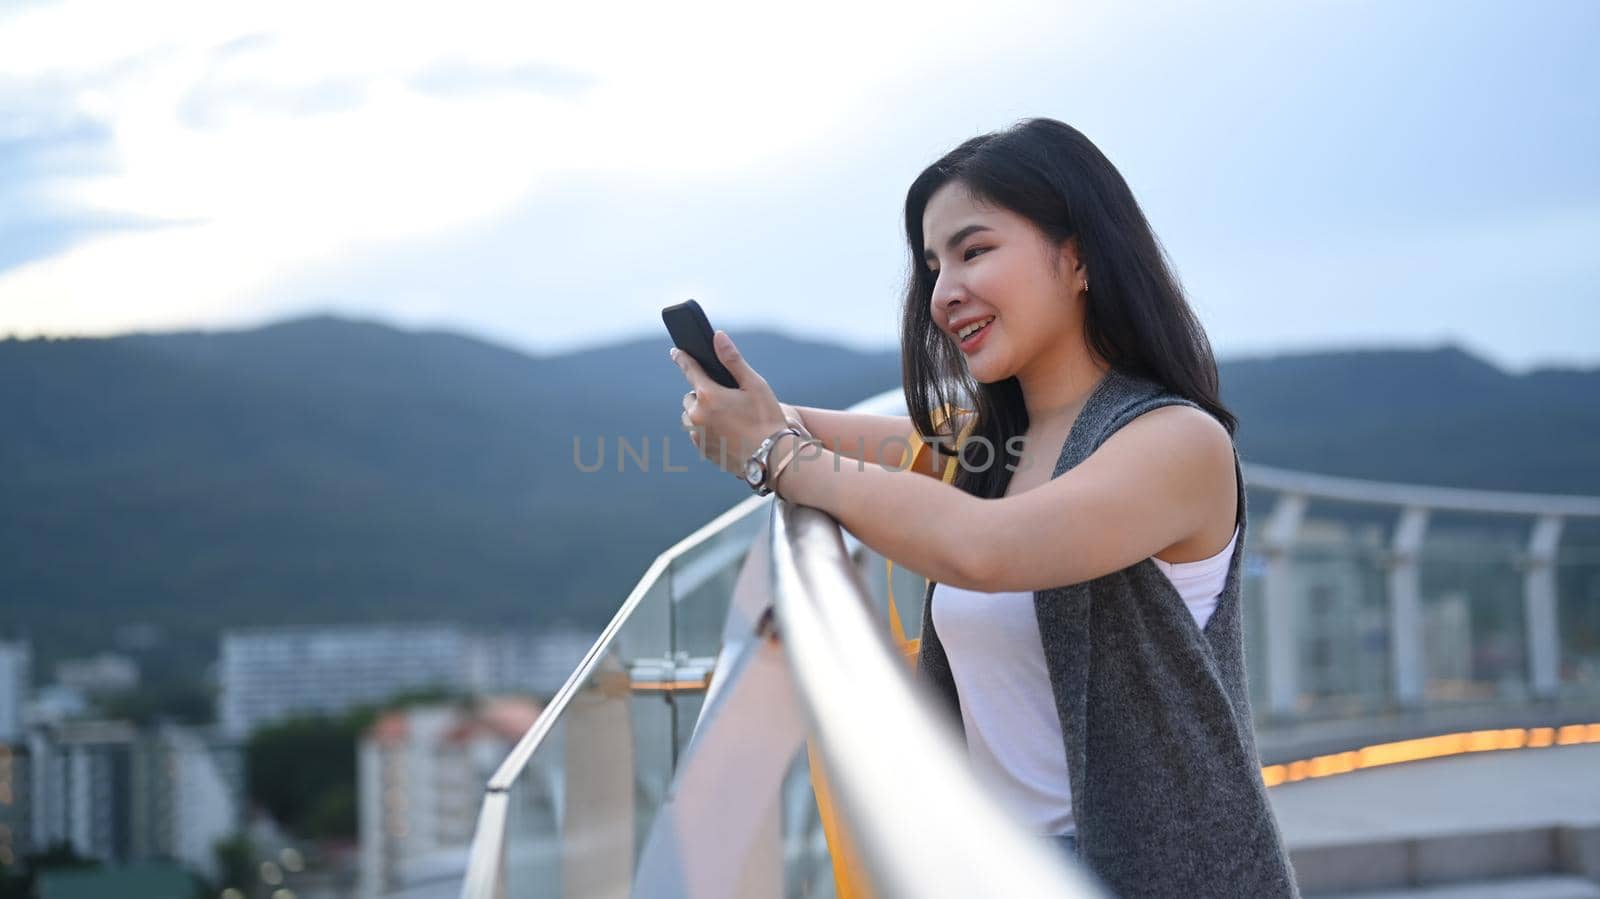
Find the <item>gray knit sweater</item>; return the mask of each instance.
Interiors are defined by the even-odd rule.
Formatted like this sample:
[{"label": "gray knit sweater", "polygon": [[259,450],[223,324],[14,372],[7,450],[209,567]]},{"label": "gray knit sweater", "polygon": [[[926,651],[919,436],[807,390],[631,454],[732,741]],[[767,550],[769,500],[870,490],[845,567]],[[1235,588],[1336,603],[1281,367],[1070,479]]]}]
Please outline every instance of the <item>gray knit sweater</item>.
[{"label": "gray knit sweater", "polygon": [[[1034,591],[1035,607],[1054,698],[1063,732],[1081,860],[1115,896],[1173,899],[1298,897],[1293,871],[1262,781],[1247,689],[1241,626],[1241,570],[1246,528],[1245,487],[1236,452],[1239,534],[1221,596],[1203,631],[1198,628],[1174,586],[1149,559],[1088,582]],[[1071,428],[1051,477],[1057,477],[1083,461],[1115,431],[1144,412],[1169,404],[1200,406],[1152,381],[1111,369],[1094,390]],[[932,582],[924,594],[918,676],[947,701],[953,727],[961,729],[959,697],[931,615]]]}]

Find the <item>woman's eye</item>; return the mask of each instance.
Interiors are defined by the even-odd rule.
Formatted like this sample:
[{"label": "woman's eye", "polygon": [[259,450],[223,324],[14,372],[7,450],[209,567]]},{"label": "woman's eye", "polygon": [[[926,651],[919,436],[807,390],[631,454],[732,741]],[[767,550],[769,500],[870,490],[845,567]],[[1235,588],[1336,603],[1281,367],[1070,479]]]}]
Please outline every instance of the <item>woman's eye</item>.
[{"label": "woman's eye", "polygon": [[[989,251],[991,248],[979,246],[975,246],[968,249],[963,256],[963,261],[967,261],[971,259],[976,255]],[[938,278],[939,270],[931,267],[928,271],[929,277],[934,278]]]}]

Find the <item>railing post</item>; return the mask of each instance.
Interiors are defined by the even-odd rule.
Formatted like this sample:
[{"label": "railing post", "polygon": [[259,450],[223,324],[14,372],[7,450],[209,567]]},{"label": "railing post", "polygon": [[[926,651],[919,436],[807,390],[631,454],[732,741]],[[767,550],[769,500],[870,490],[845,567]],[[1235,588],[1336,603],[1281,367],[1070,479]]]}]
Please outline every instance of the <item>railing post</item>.
[{"label": "railing post", "polygon": [[631,714],[632,692],[629,675],[612,654],[595,674],[596,686],[576,696],[567,710],[565,729],[565,806],[561,827],[563,897],[627,896],[634,855],[635,785],[635,744]]},{"label": "railing post", "polygon": [[[502,837],[494,857],[495,873],[494,899],[508,899],[508,879],[506,873],[506,844]],[[503,796],[500,802],[502,809],[501,818],[498,825],[503,831],[506,826],[506,820],[509,816],[509,797]]]},{"label": "railing post", "polygon": [[1402,708],[1419,708],[1424,698],[1426,678],[1425,651],[1419,581],[1419,555],[1429,520],[1429,511],[1426,507],[1408,506],[1403,510],[1392,541],[1387,580],[1390,612],[1390,645],[1395,701]]},{"label": "railing post", "polygon": [[670,789],[652,824],[640,861],[633,894],[640,899],[774,898],[783,895],[783,866],[777,830],[783,780],[804,739],[805,725],[782,644],[774,633],[769,521],[755,539],[738,576],[723,633],[723,645],[693,735],[675,771]]},{"label": "railing post", "polygon": [[1274,717],[1291,717],[1298,712],[1299,666],[1293,564],[1289,556],[1309,502],[1303,494],[1281,493],[1266,526],[1262,550],[1266,560],[1264,577],[1262,618],[1265,630],[1269,710]]},{"label": "railing post", "polygon": [[642,899],[732,899],[745,896],[769,899],[783,895],[782,866],[773,832],[784,776],[804,740],[804,720],[795,699],[792,679],[780,642],[759,637],[726,649],[718,661],[715,691],[709,696],[697,729],[674,776],[673,784],[653,823],[641,858],[633,895]]},{"label": "railing post", "polygon": [[1564,519],[1556,515],[1543,515],[1537,519],[1529,542],[1524,577],[1524,599],[1528,671],[1531,694],[1536,698],[1553,698],[1558,694],[1560,685],[1559,667],[1560,646],[1555,564]]}]

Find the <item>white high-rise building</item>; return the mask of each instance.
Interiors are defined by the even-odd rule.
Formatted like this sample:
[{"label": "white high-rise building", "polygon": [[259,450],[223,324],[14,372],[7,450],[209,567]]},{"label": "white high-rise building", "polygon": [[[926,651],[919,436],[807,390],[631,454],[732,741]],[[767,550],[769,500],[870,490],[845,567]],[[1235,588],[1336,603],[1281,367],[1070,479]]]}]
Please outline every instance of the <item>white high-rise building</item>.
[{"label": "white high-rise building", "polygon": [[138,810],[145,806],[140,774],[144,766],[137,732],[129,723],[117,721],[71,721],[36,728],[28,735],[32,822],[32,845],[40,848],[66,842],[77,854],[107,862],[126,863],[141,857],[139,848],[148,831]]},{"label": "white high-rise building", "polygon": [[472,709],[451,703],[414,707],[383,714],[362,737],[358,750],[358,821],[360,852],[358,895],[366,899],[397,893],[411,899],[453,899],[458,895],[485,782],[519,738],[532,726],[542,706],[522,697],[481,699]]},{"label": "white high-rise building", "polygon": [[30,691],[31,652],[28,643],[0,641],[0,865],[13,865],[31,849],[31,808],[29,755],[25,748],[24,712]]},{"label": "white high-rise building", "polygon": [[16,744],[24,740],[24,709],[29,696],[31,684],[31,654],[29,643],[0,641],[0,744]]},{"label": "white high-rise building", "polygon": [[557,630],[536,633],[518,632],[482,635],[472,639],[472,657],[469,674],[473,691],[484,694],[518,692],[544,697],[553,696],[577,667],[593,644],[597,635],[571,630]]},{"label": "white high-rise building", "polygon": [[218,721],[226,735],[243,739],[260,726],[299,715],[338,714],[363,705],[378,704],[406,691],[434,688],[463,691],[469,686],[469,639],[456,628],[440,626],[384,626],[225,633],[222,639],[219,671],[221,693]]},{"label": "white high-rise building", "polygon": [[29,755],[25,748],[17,744],[0,742],[0,866],[14,866],[33,849],[31,841],[32,836],[30,772]]},{"label": "white high-rise building", "polygon": [[65,842],[78,854],[117,865],[155,859],[175,859],[208,876],[216,874],[214,844],[236,832],[242,821],[242,783],[237,774],[237,747],[212,742],[201,730],[169,725],[142,731],[123,721],[67,721],[39,725],[30,731],[28,745],[30,844],[37,849]]},{"label": "white high-rise building", "polygon": [[56,663],[56,683],[77,690],[86,695],[117,693],[136,688],[140,681],[140,672],[137,664],[127,656],[106,652],[91,657],[66,660]]},{"label": "white high-rise building", "polygon": [[404,692],[438,688],[462,694],[518,693],[551,696],[574,670],[594,638],[571,630],[472,634],[452,626],[412,626],[390,625],[227,633],[222,638],[219,671],[221,694],[218,720],[225,734],[242,739],[261,726],[296,716],[341,713],[363,705],[379,705]]},{"label": "white high-rise building", "polygon": [[220,874],[215,848],[218,842],[234,835],[243,823],[243,792],[241,751],[235,746],[219,745],[197,729],[167,725],[160,728],[156,738],[167,800],[162,805],[166,812],[157,838],[162,854],[177,859],[190,869],[212,878]]}]

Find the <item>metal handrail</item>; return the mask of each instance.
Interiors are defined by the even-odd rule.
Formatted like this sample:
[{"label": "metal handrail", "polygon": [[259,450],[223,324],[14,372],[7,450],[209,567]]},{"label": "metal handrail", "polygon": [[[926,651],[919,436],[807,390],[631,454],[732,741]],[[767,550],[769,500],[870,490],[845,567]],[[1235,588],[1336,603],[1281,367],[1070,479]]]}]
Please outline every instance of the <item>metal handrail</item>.
[{"label": "metal handrail", "polygon": [[[915,691],[867,610],[865,590],[843,547],[855,540],[824,513],[775,501],[771,536],[777,613],[790,640],[797,687],[839,794],[875,878],[892,892],[942,892],[977,875],[959,865],[962,833],[985,832],[985,853],[991,852],[990,823],[969,832],[966,806],[988,802],[977,786],[950,773],[951,745],[939,743],[936,722],[922,717],[906,699]],[[481,895],[473,889],[500,888],[504,833],[483,833],[504,825],[505,796],[647,597],[680,557],[713,539],[773,497],[749,497],[656,557],[566,682],[504,760],[487,785],[484,812],[470,852],[465,896]],[[1249,463],[1243,466],[1248,485],[1288,496],[1410,509],[1433,509],[1560,518],[1600,516],[1600,498],[1448,488],[1328,476]],[[896,387],[849,407],[852,412],[904,416],[904,393]],[[919,854],[917,865],[908,864],[894,843],[910,832],[922,843],[949,841],[949,852]],[[1020,860],[1000,867],[1051,877],[1051,855],[1032,852],[1024,838]],[[965,821],[930,834],[931,822],[953,803],[962,808]],[[900,751],[886,751],[859,736],[868,732],[902,745]],[[940,783],[938,800],[908,792],[911,786]],[[876,698],[841,707],[840,697],[860,698],[865,688]],[[993,887],[993,872],[984,865],[985,877],[974,889]],[[909,776],[913,768],[940,773]],[[1068,877],[1082,877],[1068,867]]]},{"label": "metal handrail", "polygon": [[[778,629],[812,736],[827,764],[828,775],[878,894],[915,896],[1054,895],[1087,899],[1106,895],[1093,881],[1007,814],[976,780],[950,730],[939,723],[929,698],[915,687],[900,657],[888,644],[867,603],[868,592],[847,553],[838,522],[816,509],[779,501],[775,509],[770,544]],[[973,863],[981,849],[982,864]]]},{"label": "metal handrail", "polygon": [[463,885],[462,896],[504,896],[504,891],[500,882],[505,852],[505,840],[508,815],[508,796],[503,792],[488,792],[481,807],[470,849],[467,870]]},{"label": "metal handrail", "polygon": [[[709,541],[763,504],[771,502],[773,497],[750,496],[681,540],[655,558],[577,667],[543,710],[531,728],[519,740],[488,782],[488,792],[503,792],[514,784],[517,772],[523,769],[545,739],[563,710],[567,707],[643,600],[666,573],[674,561]],[[899,388],[882,392],[850,407],[848,411],[894,415],[894,404],[898,397],[899,411],[904,409],[903,395]]]},{"label": "metal handrail", "polygon": [[488,792],[502,792],[509,789],[553,727],[556,720],[570,703],[640,604],[670,567],[672,562],[706,542],[768,500],[753,496],[736,505],[656,557],[578,666],[542,711],[534,724],[516,744],[488,782]]},{"label": "metal handrail", "polygon": [[490,888],[498,883],[503,857],[503,832],[486,832],[486,828],[503,830],[505,822],[504,797],[609,650],[624,627],[643,601],[666,574],[674,561],[712,539],[772,498],[752,496],[732,507],[657,556],[572,673],[498,767],[487,783],[483,810],[469,852],[463,896],[491,896],[501,894]]},{"label": "metal handrail", "polygon": [[[1556,515],[1564,517],[1600,517],[1600,497],[1593,496],[1460,488],[1383,481],[1328,475],[1248,462],[1241,464],[1249,486],[1282,493],[1293,493],[1316,499],[1372,505],[1413,506],[1456,512],[1478,512],[1529,516]],[[852,407],[851,411],[875,414],[904,415],[906,411],[903,390],[896,388],[875,395]]]},{"label": "metal handrail", "polygon": [[1564,517],[1600,517],[1600,497],[1459,488],[1377,481],[1304,472],[1251,463],[1244,466],[1247,482],[1254,486],[1279,492],[1300,494],[1312,498],[1373,505],[1410,506],[1458,512],[1477,512],[1526,516],[1557,515]]}]

